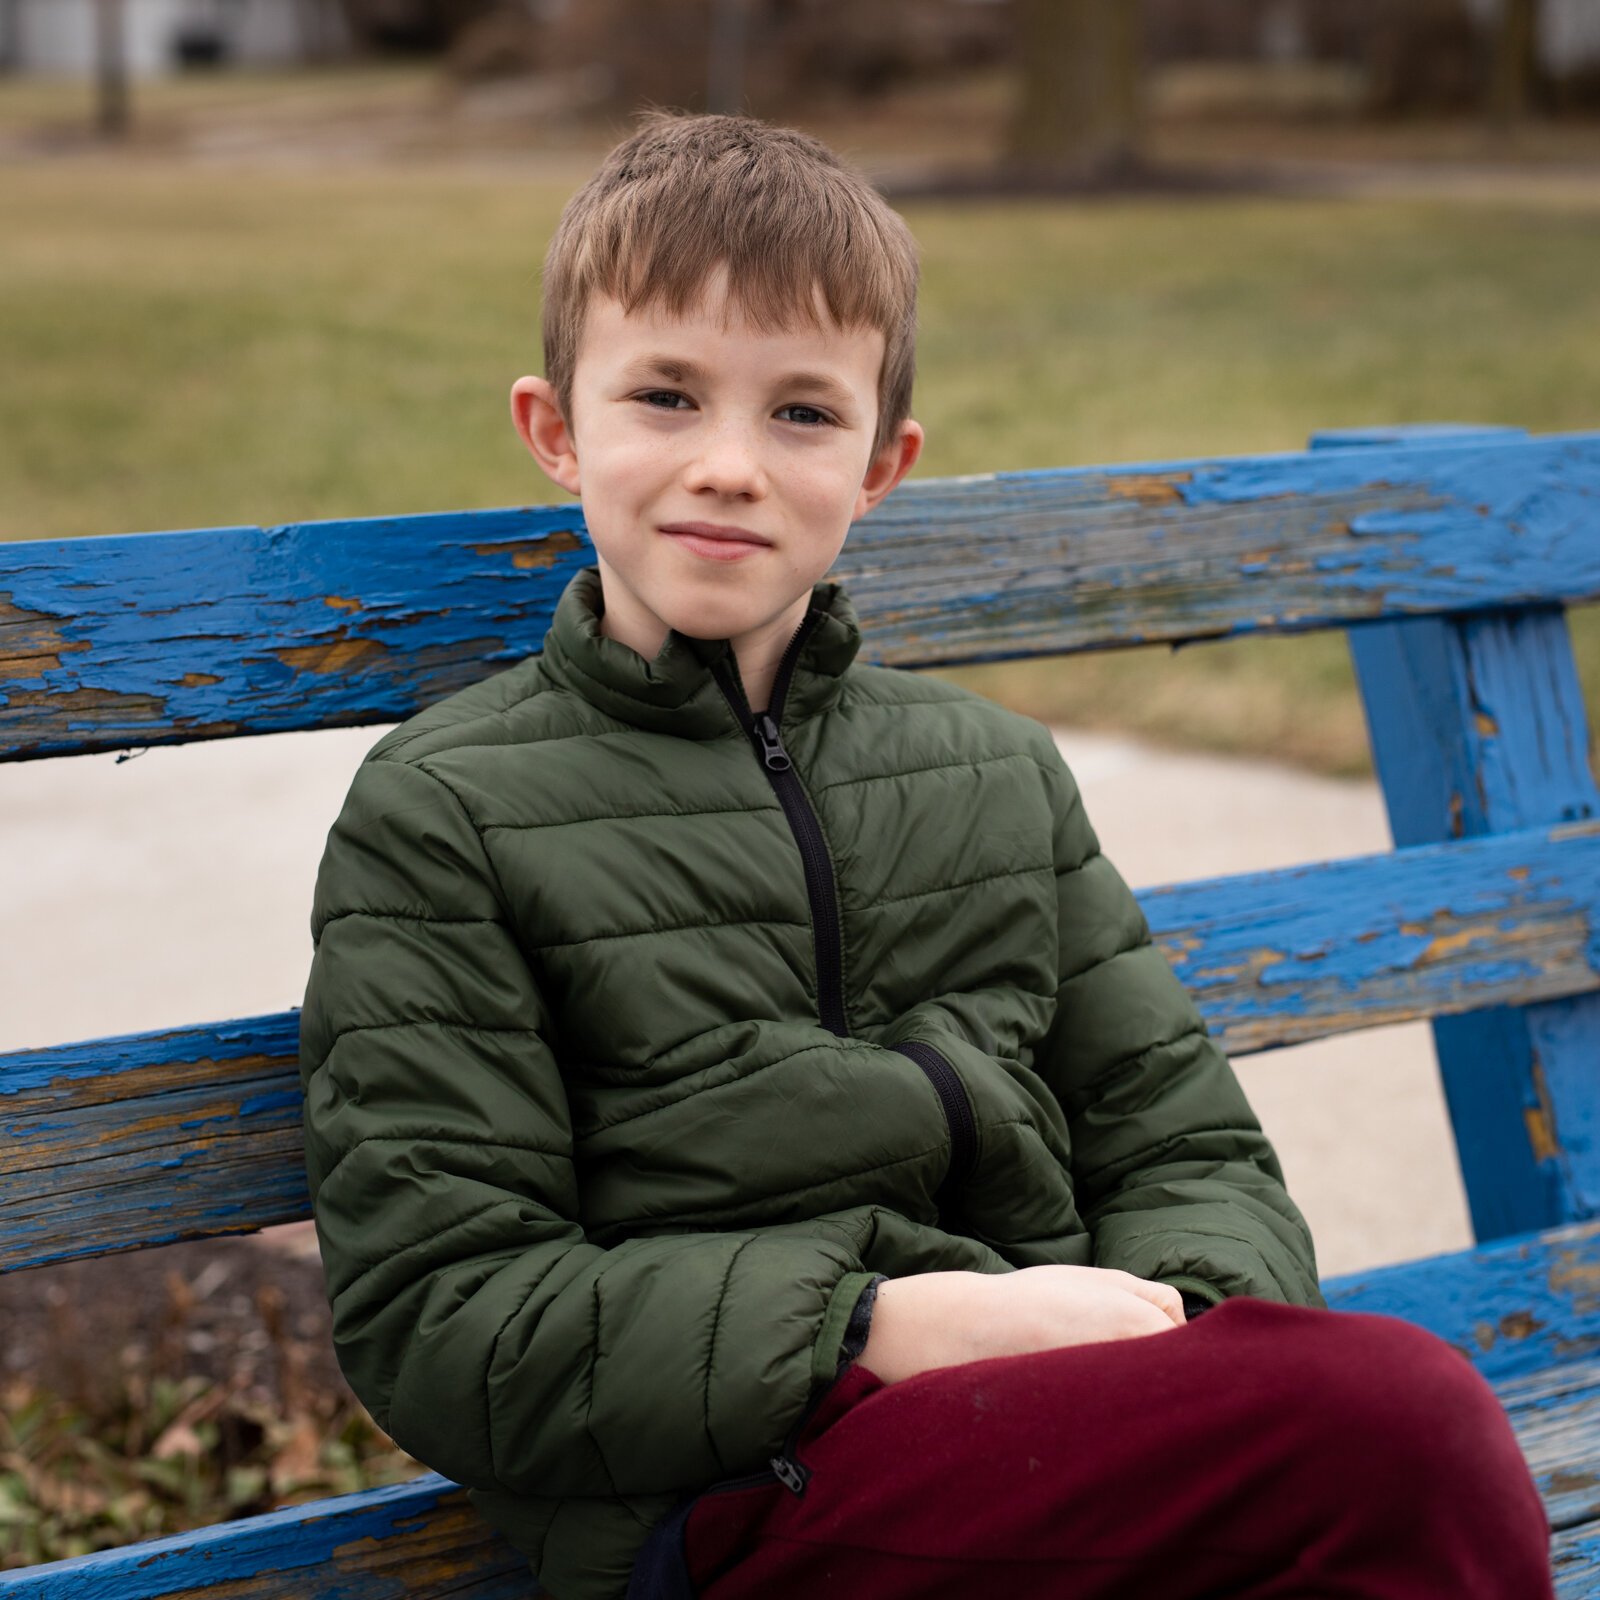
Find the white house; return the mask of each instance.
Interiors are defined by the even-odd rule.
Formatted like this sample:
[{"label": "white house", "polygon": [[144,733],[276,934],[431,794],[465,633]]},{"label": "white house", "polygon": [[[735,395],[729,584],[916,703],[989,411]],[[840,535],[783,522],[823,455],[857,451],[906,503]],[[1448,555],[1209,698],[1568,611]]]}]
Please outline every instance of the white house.
[{"label": "white house", "polygon": [[[187,61],[213,59],[233,65],[260,66],[287,65],[342,52],[349,46],[339,7],[324,0],[121,0],[129,72],[137,76],[153,76],[177,70]],[[94,70],[98,0],[0,0],[0,67],[25,73],[85,75]]]},{"label": "white house", "polygon": [[1593,0],[1545,0],[1541,51],[1546,64],[1558,74],[1600,65],[1600,6]]},{"label": "white house", "polygon": [[[1540,57],[1544,66],[1555,75],[1562,76],[1600,64],[1600,4],[1595,0],[1543,0],[1540,9]],[[1488,22],[1499,13],[1503,0],[1467,0],[1467,8],[1478,20]]]}]

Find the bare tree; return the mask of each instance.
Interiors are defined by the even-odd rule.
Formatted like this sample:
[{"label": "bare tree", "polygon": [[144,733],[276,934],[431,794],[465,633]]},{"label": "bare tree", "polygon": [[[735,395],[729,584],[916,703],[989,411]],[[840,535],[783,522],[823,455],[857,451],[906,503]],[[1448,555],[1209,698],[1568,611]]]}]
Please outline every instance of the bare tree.
[{"label": "bare tree", "polygon": [[1489,108],[1492,124],[1502,132],[1507,131],[1524,117],[1530,106],[1539,71],[1538,49],[1540,18],[1540,0],[1502,0],[1495,28],[1489,80]]},{"label": "bare tree", "polygon": [[746,54],[749,26],[749,0],[714,0],[709,17],[709,41],[706,100],[707,111],[735,115],[744,111]]},{"label": "bare tree", "polygon": [[22,19],[20,0],[0,0],[0,72],[9,72],[20,68],[23,58],[23,51],[21,39]]},{"label": "bare tree", "polygon": [[126,135],[129,124],[128,62],[125,0],[96,0],[95,20],[96,30],[97,125],[101,134],[109,138],[120,138]]},{"label": "bare tree", "polygon": [[1021,0],[1018,10],[1019,81],[1007,152],[1014,167],[1038,176],[1089,177],[1113,176],[1137,166],[1141,149],[1143,62],[1140,0]]}]

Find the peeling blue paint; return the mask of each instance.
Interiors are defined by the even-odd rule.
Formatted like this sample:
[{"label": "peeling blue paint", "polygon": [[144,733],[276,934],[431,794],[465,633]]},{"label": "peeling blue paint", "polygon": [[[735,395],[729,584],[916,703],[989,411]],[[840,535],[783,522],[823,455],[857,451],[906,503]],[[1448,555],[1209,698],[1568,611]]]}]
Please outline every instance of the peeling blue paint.
[{"label": "peeling blue paint", "polygon": [[0,1054],[0,1097],[34,1093],[55,1085],[67,1085],[119,1073],[133,1073],[176,1062],[233,1061],[253,1056],[293,1060],[298,1056],[299,1010],[282,1013],[133,1034],[129,1034]]},{"label": "peeling blue paint", "polygon": [[[1214,1033],[1233,1054],[1386,1021],[1600,988],[1600,968],[1591,960],[1592,930],[1600,921],[1600,825],[1580,829],[1535,830],[1260,873],[1146,889],[1138,897],[1149,922]],[[1543,928],[1541,939],[1529,939],[1527,930]]]},{"label": "peeling blue paint", "polygon": [[[256,732],[399,718],[428,698],[482,675],[475,664],[486,654],[519,657],[540,648],[556,600],[574,570],[594,558],[578,510],[529,508],[266,527],[234,527],[0,546],[0,617],[8,617],[8,653],[33,665],[0,682],[0,756],[70,751],[73,733],[96,737],[96,748],[234,733],[243,720]],[[85,577],[105,599],[85,602]],[[70,702],[79,691],[96,697],[93,706]],[[54,711],[37,697],[62,697]]]},{"label": "peeling blue paint", "polygon": [[265,1113],[276,1115],[290,1109],[298,1116],[301,1103],[301,1096],[298,1088],[284,1088],[242,1099],[239,1106],[239,1117],[245,1118]]},{"label": "peeling blue paint", "polygon": [[[1493,1244],[1327,1280],[1321,1287],[1332,1309],[1389,1314],[1420,1325],[1461,1350],[1487,1379],[1498,1382],[1554,1366],[1579,1354],[1600,1355],[1600,1223],[1592,1221],[1546,1232],[1513,1236]],[[1499,1330],[1508,1317],[1511,1334]]]},{"label": "peeling blue paint", "polygon": [[[852,531],[833,573],[849,587],[868,640],[861,659],[899,666],[954,664],[1269,630],[1300,631],[1385,617],[1600,597],[1600,549],[1585,533],[1600,513],[1600,434],[1572,434],[1460,444],[1435,443],[1000,475],[978,480],[919,480],[904,485]],[[314,727],[390,721],[540,648],[561,589],[594,555],[577,508],[564,506],[135,535],[0,546],[0,604],[15,608],[7,639],[17,676],[0,678],[0,759]]]},{"label": "peeling blue paint", "polygon": [[297,1065],[299,1013],[270,1016],[0,1055],[0,1096],[9,1144],[5,1230],[0,1231],[0,1271],[212,1234],[248,1231],[305,1216],[308,1209],[305,1174],[298,1154],[301,1107]]}]

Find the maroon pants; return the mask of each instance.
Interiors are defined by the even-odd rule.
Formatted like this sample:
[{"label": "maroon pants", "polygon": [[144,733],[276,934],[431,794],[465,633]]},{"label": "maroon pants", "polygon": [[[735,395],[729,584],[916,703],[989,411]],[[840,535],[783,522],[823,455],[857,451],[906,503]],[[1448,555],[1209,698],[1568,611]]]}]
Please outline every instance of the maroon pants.
[{"label": "maroon pants", "polygon": [[689,1512],[682,1545],[694,1591],[708,1600],[786,1600],[790,1597],[1049,1597],[1053,1600],[1305,1600],[1550,1600],[1549,1521],[1502,1408],[1466,1358],[1435,1336],[1394,1317],[1306,1309],[1236,1297],[1168,1333],[946,1367],[888,1386],[858,1363],[845,1371],[802,1433],[795,1454],[811,1471],[803,1496],[774,1483],[704,1493]]}]

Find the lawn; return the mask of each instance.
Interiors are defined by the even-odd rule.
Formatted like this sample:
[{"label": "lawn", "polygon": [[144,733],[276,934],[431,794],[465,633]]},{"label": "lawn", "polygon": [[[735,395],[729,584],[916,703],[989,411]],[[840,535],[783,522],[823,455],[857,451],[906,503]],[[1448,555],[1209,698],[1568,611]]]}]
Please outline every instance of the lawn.
[{"label": "lawn", "polygon": [[[569,153],[540,166],[251,168],[78,159],[0,166],[0,539],[503,505],[552,496],[510,431],[504,392],[514,376],[538,368],[537,269],[543,245],[582,159]],[[1317,427],[1443,419],[1516,423],[1541,431],[1600,427],[1600,203],[1222,198],[1218,199],[908,204],[926,264],[916,413],[929,429],[926,475],[1295,448]],[[1366,745],[1341,638],[1316,636],[970,669],[961,678],[1045,719],[1122,728],[1187,745],[1282,754],[1329,772],[1361,771]],[[1600,634],[1585,612],[1574,620],[1587,685],[1600,694]]]}]

